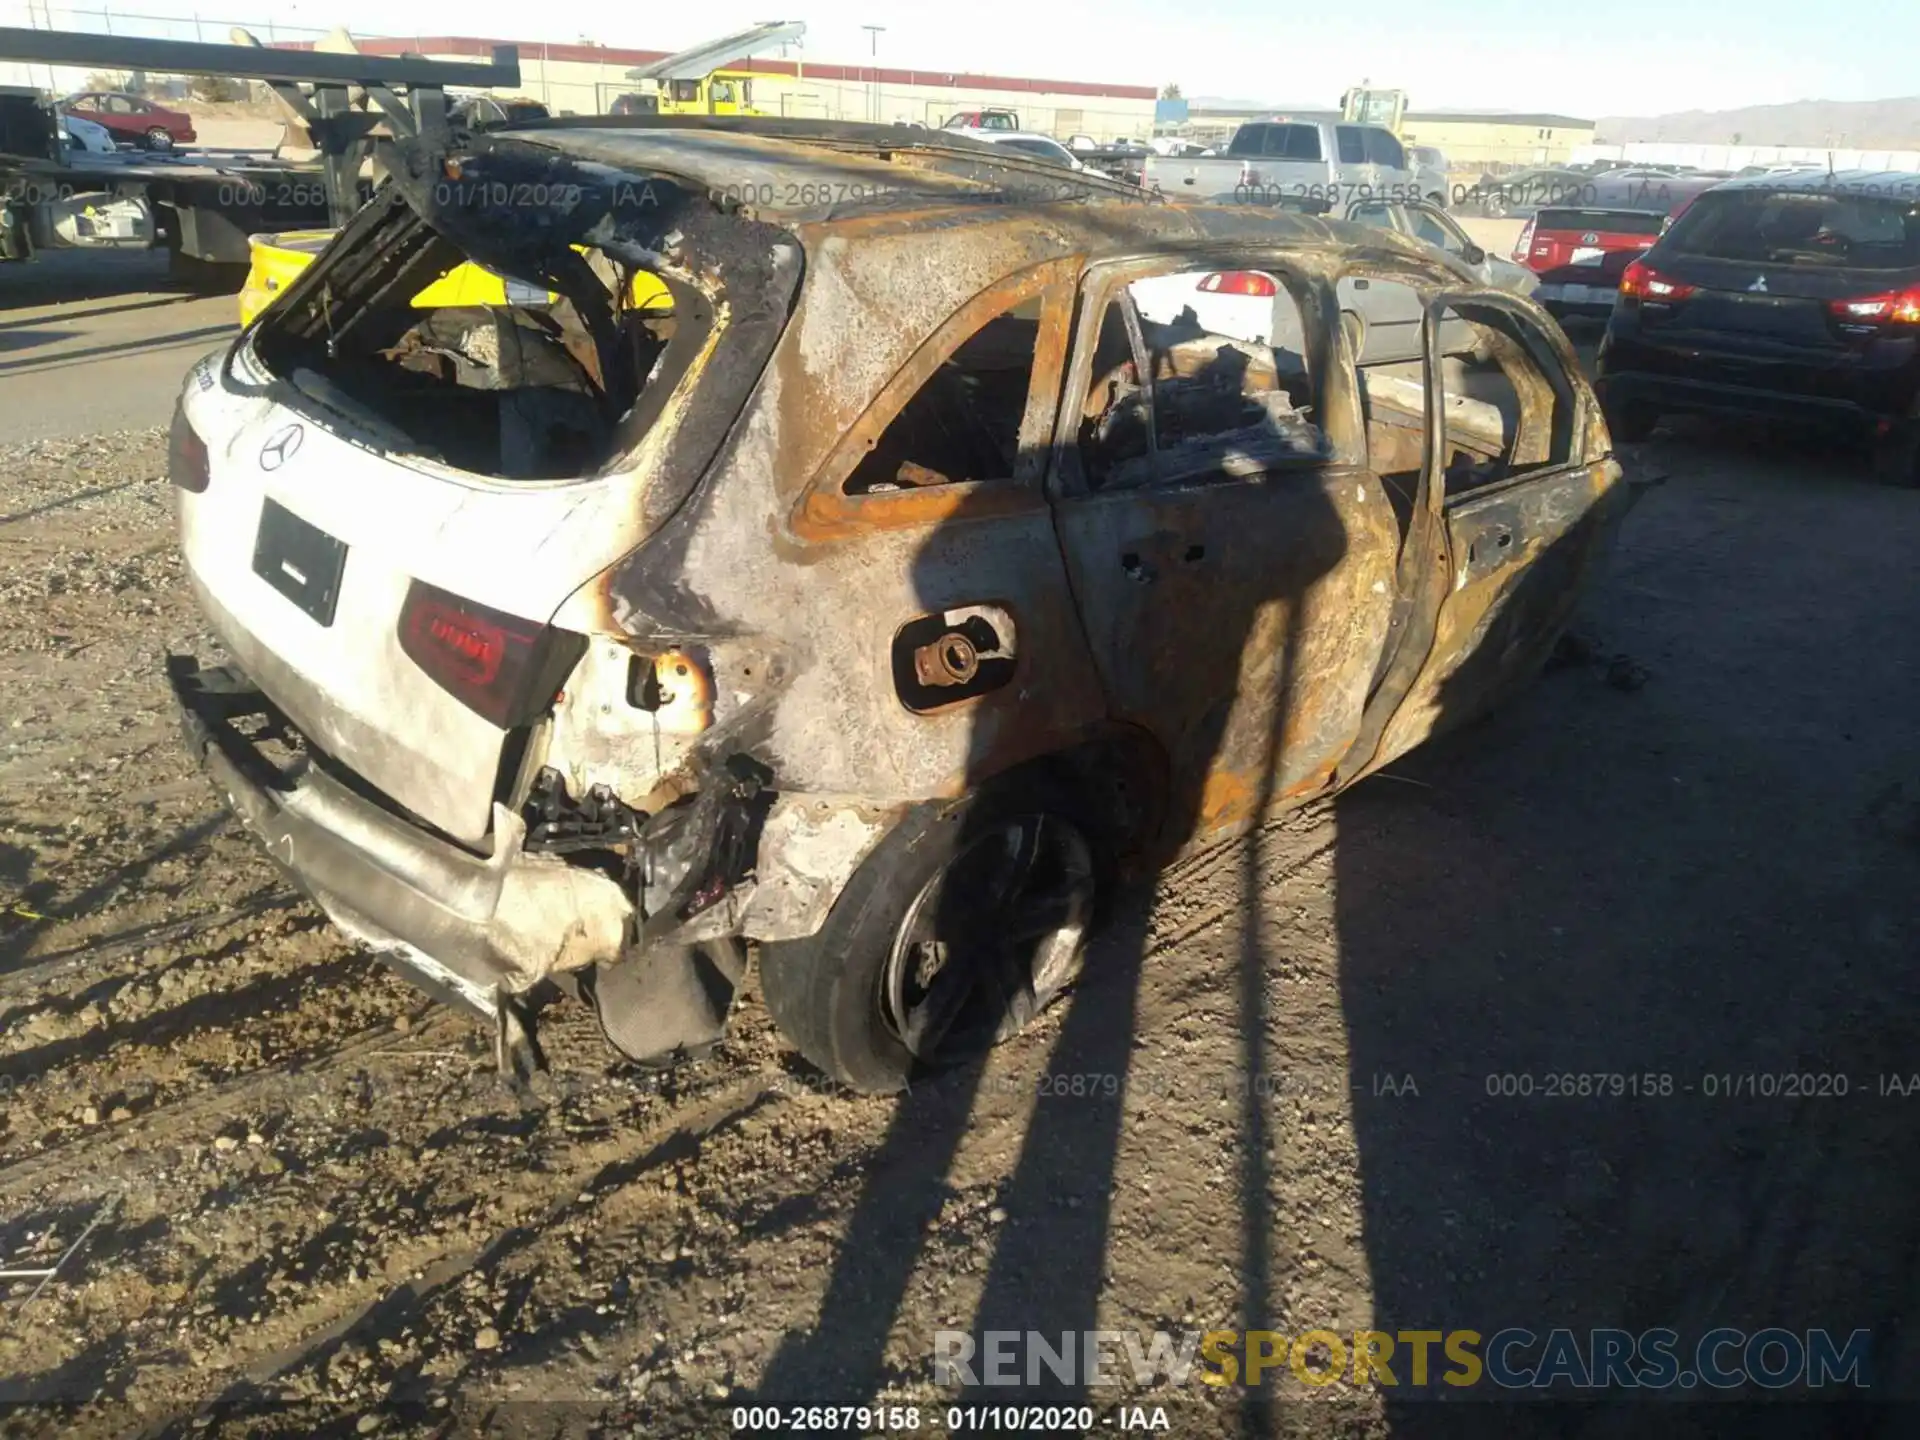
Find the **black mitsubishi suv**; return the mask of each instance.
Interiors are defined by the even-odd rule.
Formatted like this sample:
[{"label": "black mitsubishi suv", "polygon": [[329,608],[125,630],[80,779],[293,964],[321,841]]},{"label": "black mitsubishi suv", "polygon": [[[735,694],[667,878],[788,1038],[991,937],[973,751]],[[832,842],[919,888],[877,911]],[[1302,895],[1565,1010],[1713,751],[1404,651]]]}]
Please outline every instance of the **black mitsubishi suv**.
[{"label": "black mitsubishi suv", "polygon": [[1872,443],[1883,478],[1912,486],[1920,480],[1920,174],[1820,170],[1737,179],[1704,192],[1687,205],[1653,247],[1626,269],[1599,354],[1595,378],[1616,440],[1642,439],[1665,413],[1712,413],[1802,422]]}]

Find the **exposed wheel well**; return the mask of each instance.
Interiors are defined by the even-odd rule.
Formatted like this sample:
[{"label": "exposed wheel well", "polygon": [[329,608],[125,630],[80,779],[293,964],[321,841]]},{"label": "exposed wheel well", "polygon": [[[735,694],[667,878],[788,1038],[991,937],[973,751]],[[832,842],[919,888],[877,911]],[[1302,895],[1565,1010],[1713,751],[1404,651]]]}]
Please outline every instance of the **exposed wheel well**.
[{"label": "exposed wheel well", "polygon": [[1153,847],[1167,812],[1170,762],[1158,740],[1144,729],[1117,721],[1077,745],[1022,763],[987,780],[980,785],[1018,784],[1023,777],[1041,777],[1071,792],[1081,801],[1089,818],[1098,823],[1111,854],[1121,862],[1138,857]]}]

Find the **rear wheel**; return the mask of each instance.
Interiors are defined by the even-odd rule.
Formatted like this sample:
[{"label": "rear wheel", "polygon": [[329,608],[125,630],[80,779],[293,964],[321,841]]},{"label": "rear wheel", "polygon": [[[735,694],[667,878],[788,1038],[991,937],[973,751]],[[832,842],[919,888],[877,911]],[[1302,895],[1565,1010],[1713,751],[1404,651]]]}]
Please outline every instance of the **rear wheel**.
[{"label": "rear wheel", "polygon": [[816,936],[761,945],[761,984],[770,1012],[796,1050],[829,1076],[859,1091],[882,1092],[902,1089],[914,1075],[963,1063],[1018,1033],[1071,983],[1079,972],[1104,868],[1092,831],[1069,796],[1049,784],[1001,785],[946,810],[918,810],[894,829],[856,872]]},{"label": "rear wheel", "polygon": [[148,150],[163,151],[172,149],[174,144],[171,134],[164,127],[156,126],[148,129],[143,137],[145,146]]}]

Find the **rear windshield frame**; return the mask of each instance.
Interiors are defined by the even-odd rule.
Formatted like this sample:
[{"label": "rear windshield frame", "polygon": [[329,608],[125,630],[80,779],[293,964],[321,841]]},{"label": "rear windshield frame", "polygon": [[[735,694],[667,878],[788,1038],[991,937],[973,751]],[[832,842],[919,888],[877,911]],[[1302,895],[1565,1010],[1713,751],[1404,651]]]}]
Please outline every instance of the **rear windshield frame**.
[{"label": "rear windshield frame", "polygon": [[[1703,194],[1674,224],[1663,241],[1668,253],[1691,258],[1777,266],[1802,266],[1824,270],[1858,270],[1896,272],[1920,269],[1920,205],[1913,200],[1825,187],[1740,188]],[[1900,249],[1874,241],[1848,245],[1829,256],[1816,249],[1791,243],[1792,237],[1777,231],[1771,244],[1761,228],[1765,219],[1726,236],[1721,233],[1745,218],[1742,212],[1816,205],[1827,207],[1826,214],[1838,217],[1851,212],[1856,219],[1875,211],[1874,219],[1895,219],[1903,231]],[[1728,242],[1737,237],[1758,243],[1736,245]]]},{"label": "rear windshield frame", "polygon": [[[459,168],[470,176],[474,159],[502,164],[501,182],[530,165],[553,178],[548,189],[588,197],[588,202],[551,215],[541,248],[557,254],[577,243],[628,263],[671,247],[680,253],[680,263],[639,265],[664,283],[673,300],[675,332],[613,428],[600,462],[550,483],[580,483],[626,469],[649,439],[660,443],[643,504],[650,524],[676,508],[711,465],[788,324],[805,265],[800,241],[786,228],[722,208],[686,181],[661,174],[614,171],[504,137],[482,136],[459,154]],[[541,212],[445,198],[453,187],[412,178],[442,174],[447,155],[395,145],[392,183],[383,187],[249,329],[248,348],[270,378],[265,388],[279,402],[324,424],[326,413],[406,439],[407,425],[345,391],[352,407],[343,409],[296,383],[293,372],[304,365],[327,379],[332,362],[320,358],[361,325],[392,326],[408,295],[465,261],[505,274],[513,268],[493,247],[517,227],[500,228],[499,215],[534,216]],[[465,473],[503,484],[531,482],[440,460]],[[371,334],[351,347],[358,353],[379,336]],[[482,203],[493,193],[482,183],[475,192]]]}]

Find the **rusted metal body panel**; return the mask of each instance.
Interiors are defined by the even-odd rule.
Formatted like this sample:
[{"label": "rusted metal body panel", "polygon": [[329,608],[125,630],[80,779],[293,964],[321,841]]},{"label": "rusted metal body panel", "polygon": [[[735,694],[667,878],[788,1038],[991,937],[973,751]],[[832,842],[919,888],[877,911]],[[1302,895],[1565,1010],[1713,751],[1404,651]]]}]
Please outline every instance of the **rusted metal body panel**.
[{"label": "rusted metal body panel", "polygon": [[1446,512],[1447,546],[1453,564],[1452,589],[1441,606],[1431,652],[1417,680],[1386,727],[1378,754],[1367,768],[1375,770],[1435,734],[1485,711],[1539,671],[1571,614],[1592,569],[1603,553],[1607,527],[1627,498],[1616,464],[1608,462],[1539,481],[1523,480],[1500,492],[1469,496]]},{"label": "rusted metal body panel", "polygon": [[[794,792],[861,793],[884,805],[957,797],[1016,763],[1084,743],[1115,721],[1137,727],[1164,747],[1176,846],[1355,779],[1343,773],[1389,635],[1399,540],[1393,508],[1367,465],[1363,405],[1337,323],[1333,286],[1342,274],[1387,275],[1434,292],[1462,281],[1439,255],[1389,233],[1291,213],[1138,204],[972,205],[948,192],[932,204],[894,204],[798,218],[771,204],[742,210],[792,228],[806,252],[806,276],[789,325],[726,447],[688,507],[605,581],[608,610],[630,628],[680,634],[647,576],[669,572],[686,615],[726,616],[726,629],[773,639],[787,679],[749,736],[713,736],[712,745],[746,740]],[[1298,283],[1309,332],[1318,338],[1316,406],[1342,464],[1272,482],[1062,498],[1058,448],[1079,374],[1067,375],[1074,295],[1091,269],[1120,259],[1119,277],[1236,258],[1285,267]],[[935,485],[883,495],[843,495],[838,484],[961,337],[1014,302],[1036,299],[1044,308],[1018,474],[1002,481]],[[1018,680],[994,694],[941,711],[911,713],[894,702],[886,666],[889,640],[907,617],[990,601],[1010,608],[1021,632]],[[766,146],[729,149],[741,192],[769,194]],[[1386,730],[1379,764],[1422,729],[1412,718]],[[1410,716],[1431,708],[1438,667],[1404,701]]]}]

